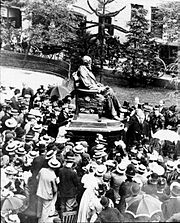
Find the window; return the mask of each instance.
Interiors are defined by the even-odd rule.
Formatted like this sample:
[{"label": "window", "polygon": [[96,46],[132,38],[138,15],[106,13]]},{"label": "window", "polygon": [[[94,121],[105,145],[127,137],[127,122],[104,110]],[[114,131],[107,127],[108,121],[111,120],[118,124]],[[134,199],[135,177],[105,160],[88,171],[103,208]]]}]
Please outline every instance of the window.
[{"label": "window", "polygon": [[[112,36],[114,34],[114,30],[112,26],[110,26],[112,22],[112,18],[108,16],[106,17],[104,17],[104,22],[106,23],[105,25],[105,31],[106,29],[108,33],[108,34]],[[102,24],[103,20],[103,17],[99,17],[99,23]],[[100,34],[102,30],[102,28],[103,27],[99,26],[99,30]],[[107,24],[108,24],[110,25],[106,25]]]},{"label": "window", "polygon": [[133,4],[131,4],[131,18],[132,18],[134,14],[133,13],[133,9],[138,9],[143,8],[143,5]]},{"label": "window", "polygon": [[161,22],[163,19],[162,15],[159,14],[159,9],[158,9],[155,7],[151,7],[151,31],[154,35],[155,37],[162,38],[163,30],[163,24]]}]

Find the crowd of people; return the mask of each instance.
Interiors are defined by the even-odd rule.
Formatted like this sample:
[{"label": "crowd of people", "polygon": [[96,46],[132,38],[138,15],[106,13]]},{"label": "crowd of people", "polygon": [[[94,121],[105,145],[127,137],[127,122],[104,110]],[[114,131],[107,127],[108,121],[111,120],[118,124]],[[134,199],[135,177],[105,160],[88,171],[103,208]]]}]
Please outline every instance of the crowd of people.
[{"label": "crowd of people", "polygon": [[[78,138],[66,128],[71,121],[76,109],[73,103],[71,93],[61,100],[57,95],[51,96],[52,85],[45,89],[43,85],[35,92],[29,87],[24,84],[23,89],[11,89],[12,97],[7,99],[6,95],[7,87],[1,85],[0,124],[1,187],[1,220],[6,223],[31,222],[45,223],[52,222],[62,222],[64,212],[77,211],[77,223],[86,222],[130,222],[147,221],[165,222],[180,221],[180,118],[180,112],[175,104],[167,108],[162,100],[157,105],[152,106],[147,103],[140,103],[138,96],[132,105],[126,101],[120,106],[119,121],[120,128],[119,136],[113,141],[99,133],[90,138],[83,136]],[[169,130],[177,134],[177,139],[163,139],[154,137],[159,130]]]}]

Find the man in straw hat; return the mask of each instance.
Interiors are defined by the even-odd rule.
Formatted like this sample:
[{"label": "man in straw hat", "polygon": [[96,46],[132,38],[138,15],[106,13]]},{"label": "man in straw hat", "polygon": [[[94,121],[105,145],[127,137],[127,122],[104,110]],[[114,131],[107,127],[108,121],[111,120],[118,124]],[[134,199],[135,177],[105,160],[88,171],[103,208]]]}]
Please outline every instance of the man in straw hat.
[{"label": "man in straw hat", "polygon": [[55,170],[59,168],[60,167],[60,163],[57,159],[53,158],[49,160],[48,164],[48,168],[42,168],[38,174],[37,179],[38,177],[38,183],[36,195],[38,196],[38,205],[39,203],[37,210],[39,219],[38,222],[40,223],[49,222],[49,217],[54,215],[55,213],[55,203],[57,199],[57,178],[55,172]]}]

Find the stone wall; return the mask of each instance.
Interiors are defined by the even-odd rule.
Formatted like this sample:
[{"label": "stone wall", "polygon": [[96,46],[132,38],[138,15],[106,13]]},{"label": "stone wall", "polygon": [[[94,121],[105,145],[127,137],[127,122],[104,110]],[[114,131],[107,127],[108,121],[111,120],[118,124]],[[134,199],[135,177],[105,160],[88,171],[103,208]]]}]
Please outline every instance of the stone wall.
[{"label": "stone wall", "polygon": [[43,72],[48,73],[52,73],[63,78],[67,78],[68,76],[69,69],[69,65],[67,62],[58,60],[53,60],[45,58],[38,57],[36,56],[28,55],[20,53],[16,53],[12,51],[8,51],[2,50],[0,52],[1,61],[0,59],[0,64],[1,66],[16,67],[30,70]]}]

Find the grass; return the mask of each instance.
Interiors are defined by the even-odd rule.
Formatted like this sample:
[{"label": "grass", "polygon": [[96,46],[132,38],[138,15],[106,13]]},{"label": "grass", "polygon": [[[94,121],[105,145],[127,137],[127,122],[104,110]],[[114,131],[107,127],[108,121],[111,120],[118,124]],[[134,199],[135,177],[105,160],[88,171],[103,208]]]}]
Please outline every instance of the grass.
[{"label": "grass", "polygon": [[140,101],[140,103],[144,103],[147,102],[151,105],[158,105],[158,104],[160,100],[164,100],[165,102],[165,106],[170,106],[174,104],[177,104],[179,108],[180,104],[180,96],[176,97],[174,93],[176,91],[160,88],[155,88],[151,87],[145,88],[131,88],[115,86],[116,85],[112,86],[111,86],[115,93],[121,104],[123,104],[124,101],[129,101],[131,105],[133,102],[135,97],[139,97]]}]

